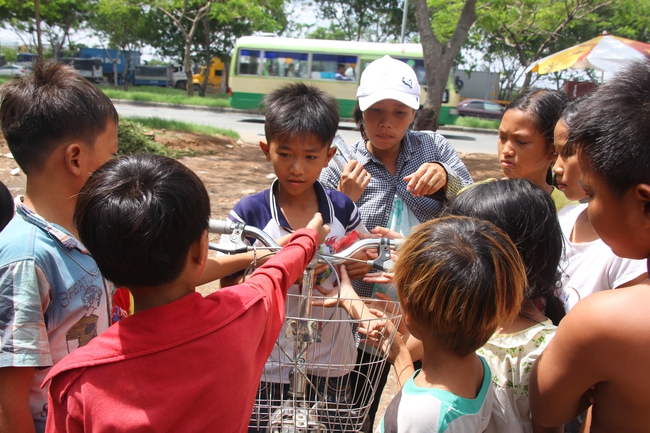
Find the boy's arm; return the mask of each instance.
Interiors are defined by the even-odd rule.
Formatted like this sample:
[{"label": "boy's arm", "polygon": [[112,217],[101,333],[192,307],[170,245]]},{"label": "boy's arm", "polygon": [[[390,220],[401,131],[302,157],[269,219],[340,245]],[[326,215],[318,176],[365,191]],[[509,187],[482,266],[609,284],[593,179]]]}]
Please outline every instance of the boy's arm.
[{"label": "boy's arm", "polygon": [[[252,251],[244,253],[232,255],[220,255],[216,257],[210,257],[207,262],[206,267],[196,286],[211,282],[220,278],[220,283],[221,287],[225,287],[230,286],[244,282],[246,278],[244,274],[233,275],[246,268],[251,264],[256,262],[258,267],[262,265],[272,257],[274,254],[266,250],[262,250],[255,252]],[[282,246],[286,245],[291,237],[291,233],[274,240],[278,245]]]},{"label": "boy's arm", "polygon": [[[599,297],[595,294],[579,302],[561,322],[553,339],[535,363],[530,376],[530,404],[532,417],[544,426],[557,426],[569,421],[584,411],[590,404],[588,400],[590,388],[601,380],[602,370],[603,350],[607,351],[608,329],[614,326],[615,321],[609,322],[608,314],[603,314],[603,306]],[[609,323],[601,326],[604,321]]]},{"label": "boy's arm", "polygon": [[0,433],[27,432],[35,432],[35,427],[29,403],[29,392],[34,377],[35,367],[4,367],[0,369]]}]

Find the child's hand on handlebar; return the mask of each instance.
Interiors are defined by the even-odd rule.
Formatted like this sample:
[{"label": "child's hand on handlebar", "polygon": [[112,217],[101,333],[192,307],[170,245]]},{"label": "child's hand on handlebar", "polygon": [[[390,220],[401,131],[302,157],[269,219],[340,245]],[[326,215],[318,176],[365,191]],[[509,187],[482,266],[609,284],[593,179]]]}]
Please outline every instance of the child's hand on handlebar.
[{"label": "child's hand on handlebar", "polygon": [[364,282],[378,284],[388,284],[392,283],[393,277],[393,273],[389,272],[375,272],[371,273],[367,273],[363,279]]},{"label": "child's hand on handlebar", "polygon": [[[346,273],[349,279],[360,279],[364,277],[367,273],[371,271],[371,266],[363,262],[349,262],[346,266]],[[370,258],[365,250],[358,252],[351,257],[353,258],[366,261]]]},{"label": "child's hand on handlebar", "polygon": [[376,227],[370,230],[371,234],[379,235],[379,236],[394,240],[397,239],[402,239],[405,237],[400,234],[387,228],[379,226]]},{"label": "child's hand on handlebar", "polygon": [[330,231],[329,227],[323,224],[323,219],[321,213],[316,213],[312,219],[307,223],[306,227],[314,230],[318,232],[319,238],[319,244],[323,243]]}]

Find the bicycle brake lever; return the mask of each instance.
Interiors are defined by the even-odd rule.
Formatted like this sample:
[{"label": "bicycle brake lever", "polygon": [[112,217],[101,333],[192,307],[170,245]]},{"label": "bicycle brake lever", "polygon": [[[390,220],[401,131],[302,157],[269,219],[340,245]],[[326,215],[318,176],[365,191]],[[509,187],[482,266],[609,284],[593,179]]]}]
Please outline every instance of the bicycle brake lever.
[{"label": "bicycle brake lever", "polygon": [[247,244],[233,246],[229,245],[219,244],[213,243],[209,243],[209,249],[222,253],[227,254],[236,254],[248,252],[250,248]]},{"label": "bicycle brake lever", "polygon": [[372,268],[375,269],[386,272],[390,272],[394,265],[391,254],[390,241],[388,238],[380,238],[380,244],[377,249],[378,258],[370,261]]}]

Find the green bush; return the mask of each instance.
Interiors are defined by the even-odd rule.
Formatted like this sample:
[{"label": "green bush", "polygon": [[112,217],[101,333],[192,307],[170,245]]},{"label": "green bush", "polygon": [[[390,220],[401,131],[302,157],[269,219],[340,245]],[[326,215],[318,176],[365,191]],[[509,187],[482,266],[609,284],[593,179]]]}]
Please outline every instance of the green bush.
[{"label": "green bush", "polygon": [[118,152],[119,155],[130,155],[140,153],[148,153],[166,156],[173,158],[178,158],[185,155],[191,155],[191,152],[175,151],[169,150],[164,146],[157,143],[145,135],[144,126],[136,122],[132,122],[125,119],[120,119],[118,130],[118,143],[119,141]]}]

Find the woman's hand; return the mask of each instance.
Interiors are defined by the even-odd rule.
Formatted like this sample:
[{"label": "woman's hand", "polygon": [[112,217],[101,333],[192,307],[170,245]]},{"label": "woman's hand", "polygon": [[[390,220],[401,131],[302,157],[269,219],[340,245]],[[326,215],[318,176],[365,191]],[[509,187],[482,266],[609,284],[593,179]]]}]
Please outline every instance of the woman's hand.
[{"label": "woman's hand", "polygon": [[447,182],[447,173],[443,166],[437,163],[425,163],[414,173],[405,177],[404,176],[404,181],[408,182],[406,190],[411,192],[412,195],[417,197],[430,195],[436,193],[438,190],[446,188]]},{"label": "woman's hand", "polygon": [[355,160],[352,160],[347,163],[342,172],[338,187],[338,190],[348,196],[353,202],[357,202],[367,187],[371,179],[370,175],[359,162]]}]

